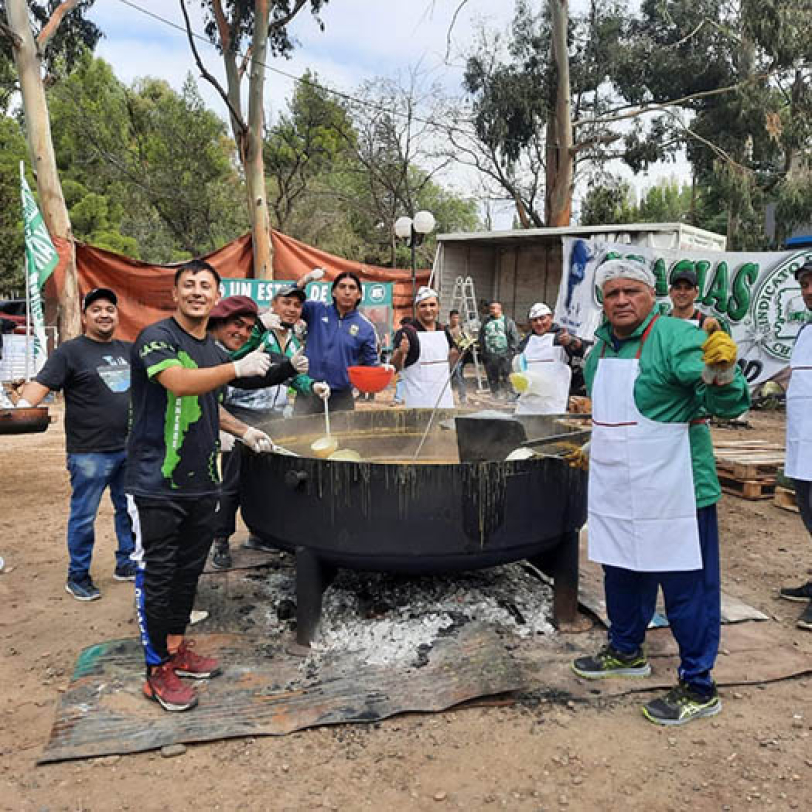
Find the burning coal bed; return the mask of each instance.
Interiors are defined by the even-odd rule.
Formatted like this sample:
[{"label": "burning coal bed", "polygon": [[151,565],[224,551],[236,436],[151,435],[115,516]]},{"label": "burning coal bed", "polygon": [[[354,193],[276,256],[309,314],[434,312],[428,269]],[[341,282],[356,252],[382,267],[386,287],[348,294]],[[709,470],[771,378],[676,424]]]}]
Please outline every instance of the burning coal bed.
[{"label": "burning coal bed", "polygon": [[[384,573],[341,572],[325,593],[319,632],[305,661],[308,666],[318,663],[320,659],[337,655],[350,656],[371,665],[404,664],[419,667],[436,640],[468,622],[487,623],[519,638],[550,637],[556,635],[552,622],[552,589],[524,564],[514,563],[487,569],[442,576],[407,577]],[[219,590],[217,582],[206,579],[197,604],[202,608],[216,600],[218,606],[212,611],[208,631],[234,631],[235,623],[239,630],[276,638],[289,637],[295,618],[295,581],[293,568],[284,568],[243,575],[239,582],[230,581],[228,593],[215,598],[209,590]],[[255,602],[246,602],[251,592]],[[240,595],[244,588],[249,595]]]}]

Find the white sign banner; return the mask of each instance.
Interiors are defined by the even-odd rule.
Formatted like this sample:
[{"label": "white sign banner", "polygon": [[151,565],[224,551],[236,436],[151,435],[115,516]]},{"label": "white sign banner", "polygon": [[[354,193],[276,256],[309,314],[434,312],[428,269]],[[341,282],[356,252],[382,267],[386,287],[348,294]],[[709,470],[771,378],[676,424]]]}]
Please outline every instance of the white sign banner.
[{"label": "white sign banner", "polygon": [[804,304],[794,272],[806,259],[812,259],[812,249],[763,253],[744,253],[663,249],[564,237],[562,279],[555,311],[556,322],[578,336],[591,339],[602,319],[602,310],[595,284],[595,271],[605,261],[618,258],[634,258],[646,263],[655,275],[658,306],[663,313],[670,313],[671,303],[668,294],[669,279],[678,271],[691,270],[697,274],[699,293],[695,304],[699,310],[718,319],[738,344],[740,365],[750,385],[754,386],[771,378],[787,366],[797,333],[810,316]]}]

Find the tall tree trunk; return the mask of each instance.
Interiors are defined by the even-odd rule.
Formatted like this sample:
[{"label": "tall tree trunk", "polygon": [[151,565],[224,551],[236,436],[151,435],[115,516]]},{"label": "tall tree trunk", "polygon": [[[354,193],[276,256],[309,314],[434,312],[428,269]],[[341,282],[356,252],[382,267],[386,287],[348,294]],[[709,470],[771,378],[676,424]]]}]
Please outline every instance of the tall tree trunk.
[{"label": "tall tree trunk", "polygon": [[273,279],[273,257],[265,182],[263,158],[263,141],[264,111],[263,98],[270,8],[268,0],[256,0],[249,83],[248,129],[244,164],[252,227],[254,275],[257,279]]},{"label": "tall tree trunk", "polygon": [[552,34],[552,51],[556,78],[555,103],[548,116],[546,154],[545,222],[550,227],[570,225],[574,174],[573,133],[571,115],[571,91],[567,42],[568,24],[568,0],[549,0]]},{"label": "tall tree trunk", "polygon": [[70,255],[58,304],[58,325],[61,341],[77,336],[81,333],[78,287],[72,229],[57,170],[47,105],[41,70],[41,61],[31,28],[26,0],[6,0],[8,25],[17,38],[13,45],[14,58],[19,76],[30,159],[35,173],[40,207],[46,225],[51,235],[68,240],[70,244]]}]

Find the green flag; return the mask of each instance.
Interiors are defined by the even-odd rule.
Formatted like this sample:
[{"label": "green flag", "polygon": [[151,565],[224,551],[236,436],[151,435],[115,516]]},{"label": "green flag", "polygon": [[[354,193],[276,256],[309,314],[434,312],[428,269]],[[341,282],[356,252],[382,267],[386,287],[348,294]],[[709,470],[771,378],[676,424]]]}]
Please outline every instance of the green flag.
[{"label": "green flag", "polygon": [[36,279],[39,289],[43,286],[52,273],[58,262],[58,255],[45,224],[36,201],[29,187],[24,174],[24,167],[21,161],[20,169],[26,257],[29,279]]}]

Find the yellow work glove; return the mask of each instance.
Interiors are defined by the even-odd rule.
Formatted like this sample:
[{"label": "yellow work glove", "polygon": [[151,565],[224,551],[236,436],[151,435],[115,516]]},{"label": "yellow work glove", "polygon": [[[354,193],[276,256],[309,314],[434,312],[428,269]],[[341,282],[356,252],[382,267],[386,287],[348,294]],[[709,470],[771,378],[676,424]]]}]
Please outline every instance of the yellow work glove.
[{"label": "yellow work glove", "polygon": [[589,441],[579,447],[575,447],[568,451],[563,455],[563,459],[567,461],[568,465],[572,468],[583,470],[588,470],[589,465],[591,442]]},{"label": "yellow work glove", "polygon": [[702,378],[707,384],[724,385],[731,382],[735,374],[735,366],[737,355],[737,346],[733,339],[721,329],[710,335],[702,345],[705,367],[702,373]]},{"label": "yellow work glove", "polygon": [[733,339],[722,330],[717,330],[706,339],[702,346],[703,352],[703,360],[705,364],[710,366],[721,365],[729,366],[735,363],[737,356],[737,346]]}]

